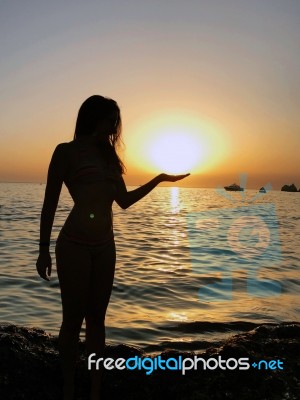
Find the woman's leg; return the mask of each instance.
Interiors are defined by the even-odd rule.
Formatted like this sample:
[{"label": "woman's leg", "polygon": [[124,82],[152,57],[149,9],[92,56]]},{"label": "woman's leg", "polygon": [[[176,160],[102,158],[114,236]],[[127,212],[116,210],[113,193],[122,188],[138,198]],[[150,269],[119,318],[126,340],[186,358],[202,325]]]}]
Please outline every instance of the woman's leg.
[{"label": "woman's leg", "polygon": [[74,394],[74,378],[78,344],[81,327],[86,312],[90,279],[91,265],[91,259],[90,254],[87,248],[79,244],[73,243],[64,238],[60,237],[57,242],[56,249],[56,255],[57,271],[61,292],[63,315],[63,319],[59,335],[59,347],[64,383],[64,400],[73,400]]},{"label": "woman's leg", "polygon": [[[86,347],[88,355],[92,353],[96,353],[95,359],[103,357],[105,344],[105,316],[111,293],[113,285],[116,257],[115,244],[113,240],[104,247],[93,251],[92,261],[91,276],[89,295],[89,299],[85,318],[86,322]],[[102,368],[97,371],[94,367],[91,371],[91,400],[100,400],[100,392]]]}]

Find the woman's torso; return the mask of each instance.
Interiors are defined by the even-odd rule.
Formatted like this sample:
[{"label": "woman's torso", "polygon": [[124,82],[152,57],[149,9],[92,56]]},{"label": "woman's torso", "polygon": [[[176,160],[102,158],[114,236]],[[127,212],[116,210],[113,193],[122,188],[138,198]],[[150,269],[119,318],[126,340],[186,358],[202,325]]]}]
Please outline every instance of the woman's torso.
[{"label": "woman's torso", "polygon": [[101,155],[100,150],[94,145],[87,144],[78,140],[74,140],[66,145],[66,171],[64,181],[74,202],[74,206],[69,215],[63,227],[64,232],[78,242],[97,243],[105,242],[113,233],[113,227],[112,204],[115,198],[117,179],[121,176],[116,170],[108,166]]}]

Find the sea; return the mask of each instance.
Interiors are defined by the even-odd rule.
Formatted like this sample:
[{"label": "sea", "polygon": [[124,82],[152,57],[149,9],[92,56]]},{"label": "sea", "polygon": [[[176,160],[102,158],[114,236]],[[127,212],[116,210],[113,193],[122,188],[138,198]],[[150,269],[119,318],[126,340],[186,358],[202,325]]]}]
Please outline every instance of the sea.
[{"label": "sea", "polygon": [[[138,347],[149,353],[154,353],[169,349],[193,351],[209,347],[232,335],[249,330],[262,323],[278,323],[288,321],[299,321],[300,308],[299,297],[300,234],[300,193],[290,193],[273,190],[261,195],[257,190],[246,190],[242,192],[226,192],[222,189],[200,188],[158,187],[126,211],[113,204],[115,241],[117,250],[117,263],[114,285],[106,317],[106,342],[112,345],[123,344]],[[0,322],[44,329],[48,333],[58,335],[61,322],[61,305],[60,290],[55,265],[55,240],[73,204],[67,189],[63,186],[52,231],[50,252],[52,256],[53,268],[50,282],[43,281],[37,274],[35,264],[38,256],[39,222],[46,184],[34,183],[0,183]],[[81,338],[85,336],[85,324],[82,325]]]}]

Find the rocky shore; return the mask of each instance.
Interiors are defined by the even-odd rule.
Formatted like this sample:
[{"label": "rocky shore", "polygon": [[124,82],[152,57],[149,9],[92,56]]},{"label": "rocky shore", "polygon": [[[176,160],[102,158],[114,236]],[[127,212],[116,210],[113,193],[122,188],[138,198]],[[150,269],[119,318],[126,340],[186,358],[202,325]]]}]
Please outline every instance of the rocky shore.
[{"label": "rocky shore", "polygon": [[[248,332],[235,335],[224,341],[220,345],[197,352],[180,352],[166,349],[161,355],[162,359],[172,357],[192,358],[196,355],[205,359],[221,357],[223,359],[248,357],[251,364],[260,360],[265,360],[260,369],[252,367],[247,370],[223,370],[219,368],[212,370],[204,370],[200,367],[196,370],[188,370],[183,377],[181,371],[167,371],[157,370],[148,375],[145,370],[118,370],[104,371],[103,384],[103,399],[108,400],[148,400],[152,399],[161,400],[251,400],[300,400],[300,324],[295,322],[286,322],[281,324],[264,324]],[[0,325],[0,400],[42,399],[47,400],[61,400],[61,378],[58,351],[58,338],[40,329],[9,325]],[[88,399],[89,381],[84,343],[80,341],[76,386],[76,400]],[[106,357],[111,357],[115,359],[119,357],[127,358],[136,356],[143,357],[147,356],[140,349],[123,345],[106,347]],[[272,360],[281,360],[283,369],[278,368],[265,370],[264,366]]]},{"label": "rocky shore", "polygon": [[295,192],[299,191],[300,193],[300,187],[298,191],[295,185],[296,184],[287,185],[286,183],[283,187],[282,185],[281,191],[291,192]]}]

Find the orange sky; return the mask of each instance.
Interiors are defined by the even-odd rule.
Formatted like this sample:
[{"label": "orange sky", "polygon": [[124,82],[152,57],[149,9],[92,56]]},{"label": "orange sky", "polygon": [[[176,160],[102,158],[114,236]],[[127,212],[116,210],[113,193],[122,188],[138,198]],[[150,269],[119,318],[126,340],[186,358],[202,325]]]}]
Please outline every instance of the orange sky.
[{"label": "orange sky", "polygon": [[[44,182],[51,154],[58,143],[72,140],[77,112],[82,102],[92,94],[101,94],[115,99],[120,105],[123,119],[125,148],[124,157],[127,167],[126,184],[141,184],[158,173],[171,169],[172,157],[167,161],[170,152],[177,142],[182,151],[175,154],[183,168],[188,167],[192,175],[183,182],[184,186],[212,187],[236,182],[240,173],[248,173],[249,187],[256,188],[270,181],[276,190],[286,183],[300,184],[299,130],[300,124],[299,109],[300,91],[299,78],[300,56],[298,51],[300,4],[292,1],[263,3],[258,0],[247,2],[229,0],[224,7],[224,1],[189,1],[188,5],[181,2],[112,1],[101,5],[93,1],[79,2],[71,8],[57,1],[40,4],[31,0],[26,5],[7,2],[1,6],[0,27],[1,41],[0,181]],[[190,143],[185,147],[184,138]]]}]

